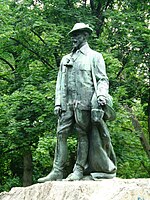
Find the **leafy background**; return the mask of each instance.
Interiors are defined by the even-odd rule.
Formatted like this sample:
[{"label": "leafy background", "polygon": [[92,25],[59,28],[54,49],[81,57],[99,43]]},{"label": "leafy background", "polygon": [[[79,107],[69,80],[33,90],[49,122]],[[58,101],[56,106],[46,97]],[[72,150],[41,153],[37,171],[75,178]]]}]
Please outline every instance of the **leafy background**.
[{"label": "leafy background", "polygon": [[[149,57],[150,47],[149,14],[149,1],[125,0],[92,0],[88,1],[84,0],[43,0],[39,1],[33,0],[23,0],[19,1],[13,0],[0,0],[0,106],[0,192],[9,190],[13,187],[20,186],[27,186],[36,183],[38,178],[47,174],[51,170],[53,161],[56,138],[55,136],[57,124],[57,118],[53,115],[56,79],[60,61],[63,56],[71,50],[71,43],[68,33],[75,23],[80,22],[88,23],[93,27],[94,31],[89,41],[90,47],[102,53],[106,62],[107,72],[110,82],[110,92],[113,97],[117,118],[114,122],[108,123],[114,148],[117,156],[118,166],[118,172],[117,176],[121,178],[146,178],[150,177],[150,101],[150,78]],[[75,161],[77,140],[75,135],[68,139],[69,155],[65,174],[69,173]]]}]

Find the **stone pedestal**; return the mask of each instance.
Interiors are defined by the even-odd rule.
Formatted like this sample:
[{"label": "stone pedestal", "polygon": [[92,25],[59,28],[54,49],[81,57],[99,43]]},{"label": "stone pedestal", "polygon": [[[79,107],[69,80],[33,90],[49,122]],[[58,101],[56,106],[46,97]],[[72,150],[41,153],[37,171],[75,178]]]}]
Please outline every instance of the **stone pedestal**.
[{"label": "stone pedestal", "polygon": [[104,179],[97,181],[75,181],[71,182],[65,181],[58,181],[48,182],[40,184],[35,184],[31,186],[27,187],[20,187],[12,188],[10,192],[4,192],[0,193],[0,200],[150,200],[150,179],[124,179],[114,178],[112,179]]}]

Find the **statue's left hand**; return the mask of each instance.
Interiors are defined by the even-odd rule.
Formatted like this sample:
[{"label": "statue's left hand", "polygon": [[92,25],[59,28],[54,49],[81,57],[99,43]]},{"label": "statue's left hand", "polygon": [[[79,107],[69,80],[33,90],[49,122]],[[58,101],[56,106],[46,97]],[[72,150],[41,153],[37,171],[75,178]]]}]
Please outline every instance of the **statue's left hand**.
[{"label": "statue's left hand", "polygon": [[106,98],[103,96],[98,96],[97,99],[99,105],[102,105],[100,106],[106,105]]}]

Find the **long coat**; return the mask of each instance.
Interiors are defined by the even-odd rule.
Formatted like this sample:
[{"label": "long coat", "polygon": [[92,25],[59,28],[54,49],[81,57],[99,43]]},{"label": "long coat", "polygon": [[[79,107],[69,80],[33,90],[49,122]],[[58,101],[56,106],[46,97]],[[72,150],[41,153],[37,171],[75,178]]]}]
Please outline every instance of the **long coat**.
[{"label": "long coat", "polygon": [[[101,54],[93,50],[89,47],[87,43],[75,53],[76,54],[71,53],[67,55],[62,58],[56,84],[55,106],[61,106],[61,108],[64,112],[67,108],[68,98],[68,91],[72,86],[76,90],[75,95],[75,99],[72,99],[78,102],[78,108],[82,110],[92,110],[94,106],[98,107],[97,101],[97,97],[101,95],[107,99],[107,103],[108,107],[106,105],[104,112],[108,113],[108,118],[112,119],[111,114],[113,115],[111,108],[112,103],[111,98],[109,94],[109,84],[104,61]],[[116,173],[116,159],[111,142],[110,136],[106,125],[103,119],[101,119],[99,124],[96,125],[94,124],[91,125],[92,128],[89,137],[90,138],[89,142],[88,165],[87,172],[91,173],[95,172],[97,177],[97,172],[110,173]],[[95,78],[96,87],[94,83]],[[108,137],[103,137],[106,135]]]},{"label": "long coat", "polygon": [[68,100],[67,98],[68,96],[67,91],[68,93],[68,84],[72,84],[68,82],[68,71],[70,67],[72,67],[76,68],[75,79],[75,84],[77,92],[78,93],[75,100],[79,101],[79,106],[81,110],[90,110],[91,108],[91,101],[95,90],[93,81],[92,72],[92,68],[93,66],[93,71],[96,79],[97,85],[97,90],[96,92],[97,96],[101,95],[107,98],[109,96],[108,93],[109,85],[108,78],[106,74],[105,64],[101,53],[99,53],[91,49],[87,43],[82,47],[74,54],[71,53],[67,55],[62,58],[58,75],[57,80],[56,88],[55,101],[55,106],[61,106],[62,110],[66,110],[66,108]]}]

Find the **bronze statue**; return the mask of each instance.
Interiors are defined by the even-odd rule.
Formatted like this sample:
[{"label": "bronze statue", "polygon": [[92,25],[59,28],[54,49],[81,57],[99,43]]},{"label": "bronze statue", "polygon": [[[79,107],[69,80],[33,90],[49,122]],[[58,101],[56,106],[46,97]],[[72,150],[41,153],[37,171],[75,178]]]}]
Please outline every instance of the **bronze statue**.
[{"label": "bronze statue", "polygon": [[57,143],[55,151],[55,156],[52,170],[46,177],[38,179],[38,182],[50,181],[63,179],[63,172],[67,158],[67,139],[74,127],[78,133],[78,145],[76,162],[72,173],[65,179],[69,181],[78,180],[83,179],[84,175],[90,176],[93,180],[100,178],[111,178],[116,176],[116,159],[111,142],[110,136],[105,121],[108,120],[113,120],[115,117],[115,113],[112,107],[112,99],[109,93],[109,85],[108,78],[106,74],[105,64],[102,55],[89,47],[87,40],[93,30],[89,25],[82,23],[77,23],[69,33],[72,38],[73,46],[72,52],[62,58],[58,75],[56,87],[55,103],[55,107],[54,111],[58,116],[57,139]]}]

